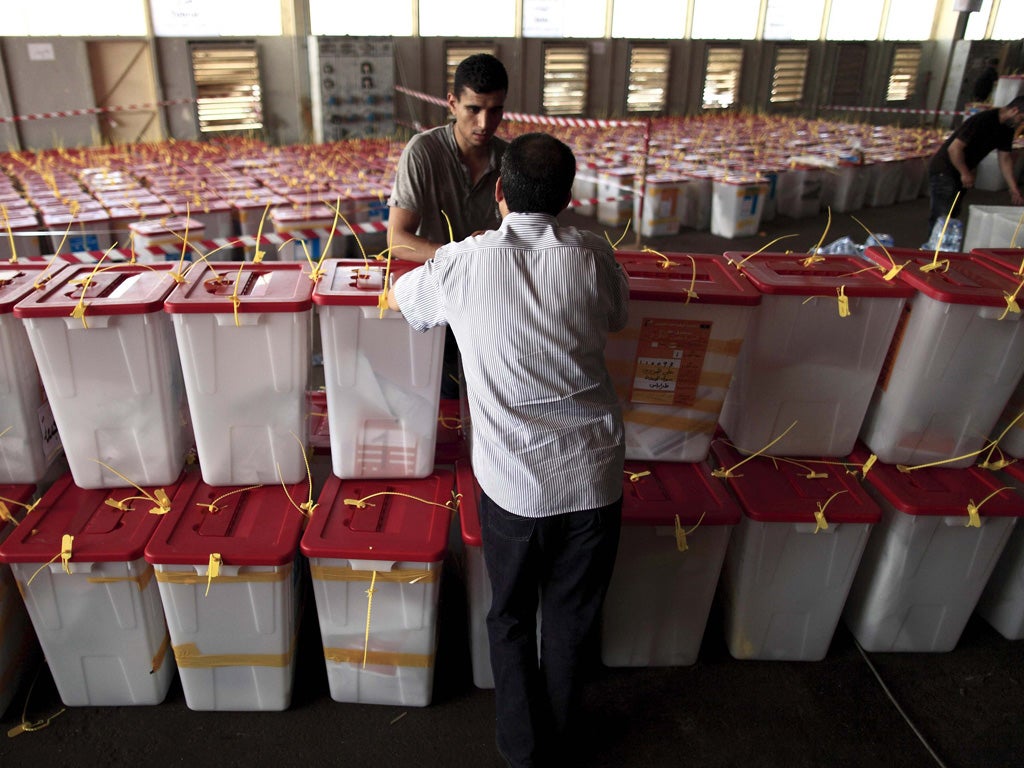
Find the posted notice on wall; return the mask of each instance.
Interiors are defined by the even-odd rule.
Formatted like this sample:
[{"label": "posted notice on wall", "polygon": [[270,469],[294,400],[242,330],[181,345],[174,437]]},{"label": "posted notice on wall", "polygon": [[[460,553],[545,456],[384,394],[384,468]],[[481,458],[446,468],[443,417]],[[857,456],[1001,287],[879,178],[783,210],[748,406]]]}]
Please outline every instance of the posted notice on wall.
[{"label": "posted notice on wall", "polygon": [[643,318],[641,325],[630,402],[637,403],[684,406],[694,405],[713,324],[707,321],[660,318]]}]

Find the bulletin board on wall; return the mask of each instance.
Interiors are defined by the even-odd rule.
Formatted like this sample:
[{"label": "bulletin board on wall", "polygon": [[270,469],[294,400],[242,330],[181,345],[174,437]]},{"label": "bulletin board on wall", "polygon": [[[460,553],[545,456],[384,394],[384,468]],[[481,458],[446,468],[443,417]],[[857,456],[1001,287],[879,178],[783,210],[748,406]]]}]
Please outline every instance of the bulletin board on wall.
[{"label": "bulletin board on wall", "polygon": [[311,38],[309,47],[315,141],[320,142],[391,135],[395,130],[394,107],[394,43],[390,37],[337,37],[317,36]]}]

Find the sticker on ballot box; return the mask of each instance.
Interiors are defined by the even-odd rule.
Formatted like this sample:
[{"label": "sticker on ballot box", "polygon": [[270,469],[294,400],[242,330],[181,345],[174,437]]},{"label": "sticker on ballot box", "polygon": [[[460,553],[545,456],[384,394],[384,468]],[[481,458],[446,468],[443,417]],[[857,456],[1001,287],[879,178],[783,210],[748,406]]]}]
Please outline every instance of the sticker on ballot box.
[{"label": "sticker on ballot box", "polygon": [[663,318],[643,318],[641,325],[630,402],[663,405],[692,406],[695,401],[712,328],[712,322]]}]

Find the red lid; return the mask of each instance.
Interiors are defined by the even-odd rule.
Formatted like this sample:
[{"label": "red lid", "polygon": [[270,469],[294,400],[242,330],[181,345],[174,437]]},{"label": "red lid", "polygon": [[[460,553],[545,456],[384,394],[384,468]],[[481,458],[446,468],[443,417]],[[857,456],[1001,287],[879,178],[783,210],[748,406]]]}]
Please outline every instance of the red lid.
[{"label": "red lid", "polygon": [[692,288],[696,295],[689,300],[698,304],[758,305],[761,301],[761,293],[734,268],[728,265],[720,255],[665,253],[663,258],[653,253],[618,251],[615,257],[628,274],[631,300],[683,302]]},{"label": "red lid", "polygon": [[97,203],[95,208],[83,208],[73,215],[65,206],[60,210],[48,209],[42,209],[43,221],[49,226],[86,223],[90,222],[109,221],[109,214]]},{"label": "red lid", "polygon": [[[825,506],[826,520],[834,523],[872,524],[879,521],[881,512],[854,475],[848,474],[842,466],[825,466],[807,463],[807,459],[781,460],[759,455],[736,468],[733,476],[725,481],[736,495],[749,519],[761,522],[815,523],[819,505]],[[716,469],[731,469],[746,458],[722,441],[714,441],[711,447]],[[812,471],[816,474],[828,474],[821,478],[808,478]]]},{"label": "red lid", "polygon": [[305,205],[298,207],[280,207],[272,209],[270,213],[271,218],[278,229],[298,229],[322,226],[330,226],[334,219],[334,212],[324,204],[317,205]]},{"label": "red lid", "polygon": [[[982,504],[978,509],[980,515],[988,517],[1024,516],[1024,499],[1015,490],[1005,490],[990,497],[993,493],[1007,487],[997,473],[974,466],[963,469],[952,469],[939,466],[903,472],[895,465],[876,462],[864,478],[898,511],[911,515],[968,516],[968,504]],[[850,457],[858,463],[866,461],[870,454],[863,445],[859,445]]]},{"label": "red lid", "polygon": [[288,205],[289,201],[286,197],[268,192],[264,193],[253,192],[250,196],[237,192],[232,193],[230,190],[220,190],[221,194],[225,196],[231,206],[235,208],[242,208],[249,209],[256,208],[263,209],[269,205],[273,208],[275,206]]},{"label": "red lid", "polygon": [[[149,514],[157,505],[146,499],[136,487],[109,489],[82,489],[74,485],[71,473],[66,473],[53,484],[33,510],[0,547],[0,562],[47,563],[60,554],[63,535],[73,535],[72,562],[116,562],[137,560],[143,556],[144,549],[161,518],[159,514]],[[174,498],[178,483],[162,489],[169,498]],[[126,504],[129,509],[123,510],[106,503],[108,499]],[[147,495],[153,496],[157,487],[143,488]]]},{"label": "red lid", "polygon": [[842,287],[846,296],[855,297],[908,298],[914,294],[913,288],[895,281],[885,281],[881,273],[855,256],[828,255],[806,267],[803,262],[808,256],[799,254],[762,253],[745,260],[750,254],[738,252],[727,252],[723,255],[737,264],[743,262],[739,269],[762,293],[773,295],[836,296],[838,289]]},{"label": "red lid", "polygon": [[999,249],[979,248],[975,248],[971,253],[987,258],[1002,268],[1010,272],[1012,277],[1019,280],[1024,269],[1024,249],[1018,248],[1003,248]]},{"label": "red lid", "polygon": [[891,258],[880,247],[871,246],[865,249],[864,255],[887,270],[891,268],[895,260],[896,266],[906,264],[899,272],[898,279],[934,299],[947,303],[1006,307],[1006,295],[1016,290],[1017,282],[989,260],[979,255],[950,252],[939,252],[938,260],[951,262],[948,270],[937,269],[923,273],[919,267],[934,263],[935,252],[896,248],[887,248]]},{"label": "red lid", "polygon": [[[362,260],[327,259],[322,263],[323,277],[318,281],[313,293],[313,301],[317,304],[323,306],[344,305],[349,306],[376,306],[383,286],[383,278],[387,268],[383,262],[370,262],[369,266]],[[414,262],[393,260],[389,271],[394,280],[420,265]]]},{"label": "red lid", "polygon": [[207,564],[212,553],[219,553],[226,565],[282,565],[292,562],[296,556],[305,518],[295,505],[308,499],[308,486],[303,482],[284,487],[278,484],[252,488],[212,487],[203,482],[198,471],[187,475],[172,500],[172,511],[162,517],[145,550],[145,558],[153,564]]},{"label": "red lid", "polygon": [[734,525],[739,523],[741,514],[739,505],[729,494],[727,489],[712,476],[710,468],[703,462],[688,463],[645,461],[627,461],[624,470],[622,521],[624,525],[674,525],[677,515],[681,525]]},{"label": "red lid", "polygon": [[[178,265],[172,262],[145,265],[139,264],[83,265],[71,265],[64,268],[51,279],[44,290],[35,292],[20,302],[14,309],[14,315],[19,318],[68,317],[80,304],[84,291],[86,315],[117,315],[144,314],[160,311],[167,296],[176,284],[169,272]],[[87,284],[75,284],[87,280]]]},{"label": "red lid", "polygon": [[[317,507],[302,538],[301,551],[309,558],[427,562],[441,561],[445,554],[452,511],[446,506],[452,499],[454,480],[452,472],[439,469],[422,479],[374,479],[342,480],[332,474],[327,480],[319,498]],[[363,508],[345,504],[345,499],[366,500]],[[372,494],[391,492],[404,495],[383,495],[368,499]]]},{"label": "red lid", "polygon": [[235,292],[236,280],[240,285],[237,295],[240,300],[239,313],[298,312],[310,309],[312,305],[311,296],[313,289],[308,264],[301,262],[201,262],[188,271],[183,282],[167,297],[164,308],[168,313],[232,313],[235,308],[231,299]]},{"label": "red lid", "polygon": [[10,313],[16,304],[35,291],[35,283],[42,278],[49,281],[65,266],[65,262],[58,262],[51,271],[46,263],[24,263],[20,261],[16,263],[8,263],[0,264],[0,313]]},{"label": "red lid", "polygon": [[457,491],[460,495],[459,512],[460,525],[463,542],[468,546],[482,547],[482,538],[479,514],[479,503],[481,491],[471,467],[470,461],[462,460],[455,463]]},{"label": "red lid", "polygon": [[435,451],[435,464],[446,465],[454,463],[458,460],[468,458],[469,452],[469,445],[464,436],[461,425],[461,401],[453,398],[440,398]]},{"label": "red lid", "polygon": [[0,544],[16,528],[18,523],[11,521],[8,516],[13,517],[14,521],[21,521],[25,516],[25,505],[30,503],[36,491],[36,486],[32,484],[2,484],[0,488],[0,503],[4,504],[7,508],[8,515],[4,515],[0,515]]},{"label": "red lid", "polygon": [[136,234],[146,236],[163,235],[172,236],[176,234],[183,234],[187,230],[191,236],[195,232],[203,233],[206,225],[199,221],[187,219],[181,216],[157,220],[136,221],[129,223],[129,229]]}]

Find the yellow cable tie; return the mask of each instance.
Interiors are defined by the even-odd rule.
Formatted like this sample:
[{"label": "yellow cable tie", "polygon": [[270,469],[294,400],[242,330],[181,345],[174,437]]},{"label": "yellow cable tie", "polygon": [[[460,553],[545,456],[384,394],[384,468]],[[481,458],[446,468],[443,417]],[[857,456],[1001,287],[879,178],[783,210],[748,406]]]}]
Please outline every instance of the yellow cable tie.
[{"label": "yellow cable tie", "polygon": [[823,244],[831,225],[832,218],[830,206],[827,206],[827,218],[824,230],[818,242],[812,251],[812,255],[802,261],[804,267],[809,267],[818,262],[826,260],[818,254],[818,253]]},{"label": "yellow cable tie", "polygon": [[899,265],[893,264],[890,270],[883,275],[883,280],[890,282],[896,278],[906,265],[906,264]]},{"label": "yellow cable tie", "polygon": [[806,267],[810,267],[817,263],[825,261],[824,257],[818,254],[813,254],[808,256],[801,261],[802,266]]},{"label": "yellow cable tie", "polygon": [[2,500],[0,500],[0,522],[6,523],[10,523],[17,527],[18,522],[10,511],[6,503]]},{"label": "yellow cable tie", "polygon": [[645,470],[638,472],[625,472],[628,476],[628,478],[631,483],[635,483],[644,477],[648,476],[651,474],[649,470]]},{"label": "yellow cable tie", "polygon": [[171,502],[164,489],[159,488],[154,491],[154,495],[157,505],[149,510],[149,514],[162,515],[169,513],[171,510]]},{"label": "yellow cable tie", "polygon": [[358,509],[363,509],[369,506],[376,506],[372,504],[369,504],[365,501],[361,499],[355,499],[347,498],[342,501],[346,506],[350,506],[354,507]]},{"label": "yellow cable tie", "polygon": [[980,511],[981,506],[995,496],[1004,491],[1013,490],[1009,487],[1001,487],[991,493],[980,502],[976,504],[971,499],[967,505],[968,521],[965,525],[965,527],[981,528]]},{"label": "yellow cable tie", "polygon": [[712,476],[726,479],[736,477],[742,477],[742,475],[735,475],[733,470],[737,469],[745,463],[759,456],[781,440],[799,423],[795,420],[790,426],[779,435],[757,451],[748,456],[730,468],[720,468],[712,471]]},{"label": "yellow cable tie", "polygon": [[834,499],[838,496],[847,493],[846,489],[835,493],[822,504],[820,501],[816,502],[817,506],[815,513],[816,527],[814,533],[816,534],[821,530],[828,530],[828,523],[825,517],[825,510]]},{"label": "yellow cable tie", "polygon": [[208,596],[212,580],[220,576],[220,570],[223,563],[221,555],[218,553],[211,553],[208,564],[208,573],[206,590],[203,597]]},{"label": "yellow cable tie", "polygon": [[438,419],[438,423],[445,428],[451,430],[456,430],[461,429],[461,418],[457,417],[450,417],[442,415],[439,415]]},{"label": "yellow cable tie", "polygon": [[837,290],[838,310],[840,318],[845,318],[850,316],[849,299],[845,294],[845,286],[841,285]]},{"label": "yellow cable tie", "polygon": [[685,552],[689,548],[686,540],[686,533],[680,523],[679,515],[675,514],[675,535],[677,550],[680,552]]},{"label": "yellow cable tie", "polygon": [[372,608],[373,596],[375,592],[375,584],[378,571],[374,570],[372,574],[370,586],[366,591],[367,597],[367,607],[362,666],[365,669],[367,663]]},{"label": "yellow cable tie", "polygon": [[927,273],[933,271],[941,269],[942,272],[947,272],[950,266],[950,262],[948,259],[938,260],[937,259],[930,263],[919,267],[919,271]]},{"label": "yellow cable tie", "polygon": [[112,507],[120,511],[125,512],[131,511],[131,505],[127,503],[127,500],[118,500],[111,498],[107,498],[104,502],[105,505]]},{"label": "yellow cable tie", "polygon": [[865,477],[878,460],[876,454],[871,454],[867,460],[862,467],[861,471],[863,476]]},{"label": "yellow cable tie", "polygon": [[71,574],[69,563],[71,561],[74,536],[69,534],[65,534],[62,536],[60,558],[62,563],[62,567],[66,574]]},{"label": "yellow cable tie", "polygon": [[48,717],[33,721],[24,720],[19,724],[8,730],[7,735],[10,739],[23,733],[32,733],[43,729],[49,726],[53,720],[64,713],[67,709],[63,708]]}]

